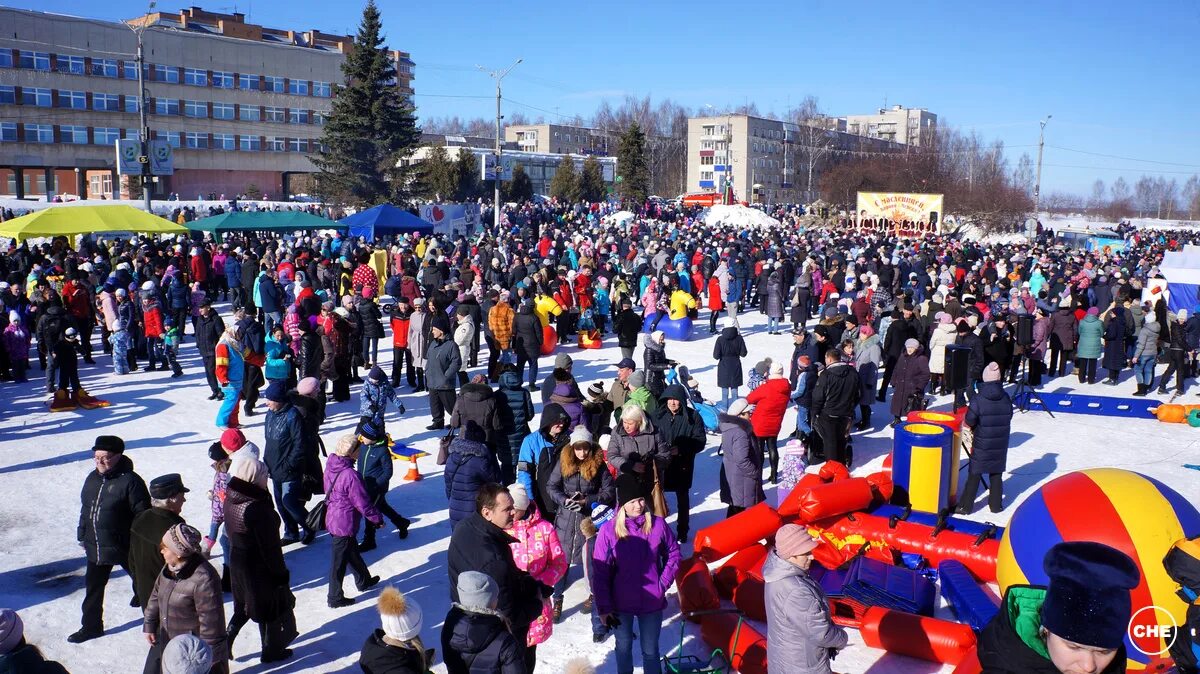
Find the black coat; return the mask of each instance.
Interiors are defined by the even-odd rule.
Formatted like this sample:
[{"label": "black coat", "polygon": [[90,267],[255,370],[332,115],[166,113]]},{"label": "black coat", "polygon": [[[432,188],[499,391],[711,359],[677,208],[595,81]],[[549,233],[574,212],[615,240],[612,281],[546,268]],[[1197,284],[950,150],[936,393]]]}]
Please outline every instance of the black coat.
[{"label": "black coat", "polygon": [[447,674],[525,674],[527,670],[523,660],[524,649],[499,616],[477,613],[468,613],[457,607],[452,607],[446,617],[441,634],[441,642]]},{"label": "black coat", "polygon": [[1005,471],[1013,411],[1012,400],[999,382],[986,382],[980,384],[977,394],[969,405],[964,422],[973,429],[972,454],[970,460],[970,472],[984,474],[1001,473]]},{"label": "black coat", "polygon": [[911,320],[906,320],[902,317],[894,320],[890,323],[884,339],[883,351],[886,358],[899,359],[904,352],[904,343],[910,338],[922,341],[924,336],[923,331],[918,328],[919,321],[915,317]]},{"label": "black coat", "polygon": [[450,418],[450,428],[466,428],[468,422],[474,422],[485,432],[487,445],[492,448],[496,447],[496,440],[503,428],[498,413],[498,406],[502,404],[493,394],[492,390],[487,385],[468,382],[461,388]]},{"label": "black coat", "polygon": [[24,644],[5,654],[0,656],[0,674],[68,674],[67,670],[58,662],[49,660],[35,647],[29,644]]},{"label": "black coat", "polygon": [[970,348],[967,362],[968,382],[981,380],[986,361],[984,343],[981,337],[973,332],[958,333],[954,343],[957,346]]},{"label": "black coat", "polygon": [[126,565],[128,558],[132,522],[137,515],[150,507],[148,490],[142,478],[135,473],[132,461],[123,454],[116,464],[104,476],[94,469],[87,477],[81,491],[81,512],[77,530],[77,540],[83,543],[88,562],[99,565]]},{"label": "black coat", "polygon": [[652,344],[652,338],[647,335],[643,356],[646,381],[646,387],[656,398],[660,396],[665,388],[665,373],[671,366],[665,352],[665,345]]},{"label": "black coat", "polygon": [[137,598],[143,610],[147,605],[156,580],[164,564],[164,559],[159,550],[163,536],[171,527],[185,521],[179,515],[163,508],[152,507],[141,512],[132,521],[128,560],[128,570],[133,579]]},{"label": "black coat", "polygon": [[930,379],[930,374],[927,357],[922,348],[918,347],[917,351],[913,354],[904,353],[897,362],[893,372],[891,383],[894,388],[890,408],[892,416],[901,416],[906,410],[909,398],[918,393],[923,393]]},{"label": "black coat", "polygon": [[857,372],[851,364],[837,362],[826,367],[818,377],[812,394],[811,413],[814,419],[820,415],[835,417],[845,417],[852,416],[860,397],[860,380]]},{"label": "black coat", "polygon": [[229,561],[235,604],[243,605],[249,618],[259,623],[272,621],[291,608],[288,604],[290,595],[290,573],[284,561],[279,535],[280,519],[273,507],[272,497],[265,489],[237,478],[230,478],[224,505],[225,521],[230,542]]},{"label": "black coat", "polygon": [[384,633],[382,629],[376,629],[366,640],[361,650],[359,664],[364,674],[425,674],[427,669],[423,664],[420,654],[411,649],[391,645],[383,641]]},{"label": "black coat", "polygon": [[321,365],[325,355],[321,337],[315,330],[307,330],[302,334],[300,342],[300,351],[297,358],[297,377],[302,379],[308,377],[321,378]]},{"label": "black coat", "polygon": [[695,456],[704,450],[706,437],[704,423],[695,410],[684,404],[676,415],[671,413],[663,402],[657,409],[653,421],[656,428],[662,435],[665,446],[678,448],[678,453],[672,456],[663,477],[663,490],[670,491],[692,488]]},{"label": "black coat", "polygon": [[525,359],[535,362],[540,355],[543,338],[542,324],[532,313],[525,313],[524,308],[516,314],[513,323],[513,337],[512,348],[518,353],[524,355]]},{"label": "black coat", "polygon": [[509,452],[512,464],[515,465],[520,446],[525,436],[529,434],[529,423],[534,417],[534,408],[530,392],[522,387],[520,376],[515,371],[505,370],[499,377],[499,387],[496,392],[497,403],[496,410],[502,433],[497,435],[496,449],[498,453],[505,451]]},{"label": "black coat", "polygon": [[1125,345],[1127,328],[1126,323],[1127,317],[1124,311],[1120,313],[1114,313],[1108,320],[1105,326],[1104,338],[1105,342],[1101,366],[1115,372],[1121,371],[1127,364]]},{"label": "black coat", "polygon": [[215,349],[220,338],[226,329],[222,318],[214,311],[210,311],[207,317],[202,315],[197,318],[196,328],[196,345],[202,356],[215,357]]},{"label": "black coat", "polygon": [[516,631],[523,634],[541,613],[543,585],[515,565],[510,545],[515,539],[485,519],[477,512],[473,512],[455,525],[447,556],[447,561],[452,601],[458,602],[457,580],[463,571],[477,571],[489,576],[496,582],[499,593],[497,610],[510,621]]},{"label": "black coat", "polygon": [[619,311],[614,318],[613,329],[616,333],[618,338],[618,346],[622,348],[636,348],[638,337],[641,331],[643,321],[631,308],[623,311]]},{"label": "black coat", "polygon": [[735,327],[727,327],[722,330],[714,345],[713,358],[717,360],[717,385],[721,388],[735,388],[743,385],[743,371],[741,359],[747,356],[747,348],[744,340]]},{"label": "black coat", "polygon": [[357,303],[358,314],[360,318],[362,326],[362,336],[370,338],[380,338],[384,337],[384,332],[382,322],[382,314],[377,304],[370,299],[362,298]]}]

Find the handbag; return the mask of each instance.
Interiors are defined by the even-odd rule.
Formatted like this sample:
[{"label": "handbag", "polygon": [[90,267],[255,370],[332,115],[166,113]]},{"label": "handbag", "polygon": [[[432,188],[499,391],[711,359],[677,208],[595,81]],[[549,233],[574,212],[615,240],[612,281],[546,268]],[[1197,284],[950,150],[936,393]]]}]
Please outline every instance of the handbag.
[{"label": "handbag", "polygon": [[312,531],[320,531],[326,528],[327,499],[323,499],[309,510],[305,523],[306,528]]},{"label": "handbag", "polygon": [[450,444],[451,444],[455,437],[455,430],[451,430],[439,440],[439,450],[436,461],[438,466],[443,466],[447,463]]},{"label": "handbag", "polygon": [[662,518],[668,517],[670,513],[662,486],[659,478],[657,464],[652,461],[651,463],[653,467],[654,475],[654,484],[652,488],[651,496],[655,515]]}]

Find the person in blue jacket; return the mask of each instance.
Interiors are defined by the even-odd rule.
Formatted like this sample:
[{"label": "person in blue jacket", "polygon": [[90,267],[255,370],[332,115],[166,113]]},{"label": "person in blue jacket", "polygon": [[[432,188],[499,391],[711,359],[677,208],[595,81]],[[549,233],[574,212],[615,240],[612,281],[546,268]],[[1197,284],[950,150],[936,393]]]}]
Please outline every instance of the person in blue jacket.
[{"label": "person in blue jacket", "polygon": [[[362,444],[356,464],[356,470],[363,479],[368,498],[384,517],[390,520],[396,528],[400,539],[407,538],[410,521],[391,507],[386,498],[393,475],[392,456],[387,445],[387,436],[382,427],[367,419],[361,419],[355,432]],[[363,542],[358,546],[360,553],[376,549],[376,527],[368,526],[365,530]]]},{"label": "person in blue jacket", "polygon": [[992,513],[1000,512],[1003,508],[1003,474],[1005,470],[1013,412],[1012,400],[1001,384],[1001,372],[997,363],[993,362],[984,369],[977,395],[970,401],[964,422],[972,430],[973,438],[967,479],[956,511],[961,514],[970,514],[973,510],[975,497],[983,475],[988,475],[989,506]]},{"label": "person in blue jacket", "polygon": [[242,286],[242,265],[239,254],[236,251],[231,253],[227,256],[224,269],[227,285],[230,291],[232,307],[236,309],[243,306],[245,302],[244,295],[244,289]]},{"label": "person in blue jacket", "polygon": [[264,274],[258,278],[258,305],[263,312],[266,330],[269,332],[274,325],[282,322],[283,293],[276,281],[276,271],[272,269],[267,269]]},{"label": "person in blue jacket", "polygon": [[265,365],[263,371],[268,384],[278,381],[285,382],[286,388],[294,388],[293,365],[294,355],[290,346],[291,342],[284,337],[284,330],[282,324],[276,324],[272,329],[265,342]]},{"label": "person in blue jacket", "polygon": [[449,447],[444,476],[445,491],[449,507],[450,519],[452,526],[476,512],[476,496],[484,484],[500,482],[500,470],[491,450],[485,443],[486,433],[475,421],[467,421],[460,436],[454,439]]},{"label": "person in blue jacket", "polygon": [[570,419],[563,407],[557,403],[549,403],[543,409],[538,431],[525,437],[521,444],[516,471],[517,481],[525,487],[527,494],[534,498],[540,512],[550,520],[557,509],[540,487],[548,484],[552,471],[557,464],[560,453],[568,439],[567,430]]}]

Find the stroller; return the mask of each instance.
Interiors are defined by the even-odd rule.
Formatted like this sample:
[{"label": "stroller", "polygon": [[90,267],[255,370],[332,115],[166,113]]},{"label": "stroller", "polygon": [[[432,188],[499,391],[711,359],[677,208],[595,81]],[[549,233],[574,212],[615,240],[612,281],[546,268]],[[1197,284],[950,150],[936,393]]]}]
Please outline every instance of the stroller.
[{"label": "stroller", "polygon": [[678,365],[674,368],[669,370],[664,374],[667,385],[678,383],[686,390],[691,404],[701,418],[708,433],[716,433],[718,428],[718,408],[713,404],[706,402],[699,390],[696,382],[690,375],[686,365]]}]

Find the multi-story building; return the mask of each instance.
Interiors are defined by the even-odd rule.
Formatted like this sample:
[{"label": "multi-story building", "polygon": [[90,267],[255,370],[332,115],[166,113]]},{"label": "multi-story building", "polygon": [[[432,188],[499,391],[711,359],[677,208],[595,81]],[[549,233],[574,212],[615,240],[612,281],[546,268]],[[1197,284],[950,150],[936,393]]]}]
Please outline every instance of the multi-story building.
[{"label": "multi-story building", "polygon": [[606,155],[615,153],[617,136],[604,130],[578,126],[554,124],[507,125],[504,130],[504,141],[517,144],[519,150],[547,154],[587,154]]},{"label": "multi-story building", "polygon": [[[332,101],[334,84],[344,81],[340,67],[353,44],[353,36],[269,28],[246,22],[242,13],[218,14],[193,7],[174,13],[156,12],[121,23],[0,7],[0,150],[0,195],[23,197],[64,193],[93,198],[129,197],[129,181],[117,176],[115,141],[140,136],[136,27],[143,28],[148,125],[151,139],[163,139],[173,147],[175,175],[161,177],[150,187],[155,196],[231,195],[255,190],[277,199],[309,190],[309,178],[316,170],[308,156],[315,148]],[[391,52],[398,87],[410,95],[413,63],[406,52]]]},{"label": "multi-story building", "polygon": [[836,130],[855,135],[884,140],[912,146],[919,146],[929,143],[937,125],[937,115],[922,108],[906,108],[900,105],[895,105],[890,108],[880,109],[875,114],[859,115],[849,115],[831,119]]},{"label": "multi-story building", "polygon": [[[902,147],[893,142],[857,136],[842,132],[741,114],[689,118],[686,190],[690,192],[723,192],[731,186],[736,200],[759,203],[796,203],[816,198],[808,190],[810,162],[815,171],[855,151],[895,151]],[[813,153],[811,143],[818,143],[820,149]]]}]

